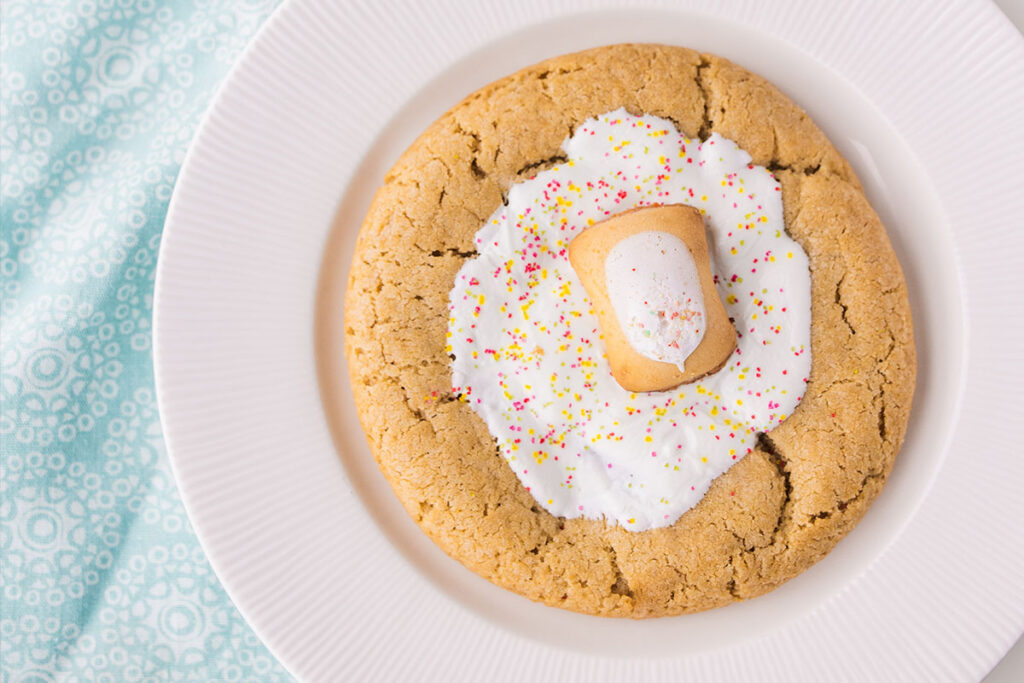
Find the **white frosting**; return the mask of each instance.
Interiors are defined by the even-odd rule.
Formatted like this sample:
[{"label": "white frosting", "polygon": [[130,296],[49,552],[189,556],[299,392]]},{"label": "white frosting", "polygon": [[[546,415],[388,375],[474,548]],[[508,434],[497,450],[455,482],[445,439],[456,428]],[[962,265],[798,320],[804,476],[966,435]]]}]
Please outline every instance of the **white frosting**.
[{"label": "white frosting", "polygon": [[[511,188],[507,206],[499,207],[475,237],[479,256],[466,262],[458,273],[450,296],[449,351],[452,355],[453,391],[484,419],[513,471],[539,504],[557,516],[605,518],[634,531],[669,525],[701,499],[713,480],[756,445],[758,433],[772,429],[793,412],[802,396],[810,366],[810,281],[806,254],[784,231],[780,186],[766,169],[751,165],[749,154],[716,133],[702,143],[684,138],[667,120],[618,110],[583,123],[563,145],[567,161]],[[622,389],[610,374],[596,317],[568,258],[567,245],[577,233],[603,218],[641,205],[690,203],[705,214],[715,284],[738,333],[737,348],[720,372],[670,391],[632,394]]]},{"label": "white frosting", "polygon": [[653,360],[672,363],[685,371],[685,361],[699,345],[706,331],[706,315],[697,266],[686,244],[676,236],[662,231],[646,231],[633,234],[618,242],[608,253],[605,263],[607,290],[618,321],[630,345],[641,354]]}]

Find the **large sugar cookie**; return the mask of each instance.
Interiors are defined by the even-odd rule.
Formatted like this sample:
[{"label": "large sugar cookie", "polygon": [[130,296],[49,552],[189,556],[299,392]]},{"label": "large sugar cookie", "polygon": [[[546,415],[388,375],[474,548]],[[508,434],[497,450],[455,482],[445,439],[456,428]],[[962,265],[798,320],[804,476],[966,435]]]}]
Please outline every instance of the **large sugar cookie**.
[{"label": "large sugar cookie", "polygon": [[[725,60],[678,47],[621,44],[556,58],[523,70],[474,93],[435,122],[397,161],[375,198],[359,236],[346,301],[346,343],[356,405],[373,454],[410,515],[440,547],[474,571],[497,584],[538,601],[590,614],[644,617],[699,611],[767,592],[819,561],[857,522],[883,486],[904,437],[914,385],[915,363],[911,318],[903,277],[886,235],[850,167],[801,109],[761,78]],[[561,145],[585,120],[619,109],[670,119],[682,134],[698,141],[717,133],[735,143],[780,180],[786,233],[805,250],[810,268],[811,369],[799,407],[710,485],[702,500],[669,525],[637,532],[599,519],[554,517],[522,485],[488,428],[469,403],[453,395],[448,339],[449,299],[459,267],[475,255],[475,237],[513,185],[563,161]]]}]

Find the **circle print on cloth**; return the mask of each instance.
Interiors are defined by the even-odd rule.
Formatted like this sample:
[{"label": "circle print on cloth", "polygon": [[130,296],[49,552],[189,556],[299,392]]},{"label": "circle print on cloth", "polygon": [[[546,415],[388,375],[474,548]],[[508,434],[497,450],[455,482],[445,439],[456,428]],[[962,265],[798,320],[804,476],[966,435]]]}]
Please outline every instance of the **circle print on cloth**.
[{"label": "circle print on cloth", "polygon": [[93,0],[71,3],[47,3],[14,0],[2,4],[0,91],[3,101],[0,263],[0,405],[0,554],[0,653],[6,681],[254,680],[287,680],[287,676],[242,620],[216,579],[190,527],[167,462],[153,385],[151,323],[156,260],[166,210],[185,149],[215,87],[277,2]]}]

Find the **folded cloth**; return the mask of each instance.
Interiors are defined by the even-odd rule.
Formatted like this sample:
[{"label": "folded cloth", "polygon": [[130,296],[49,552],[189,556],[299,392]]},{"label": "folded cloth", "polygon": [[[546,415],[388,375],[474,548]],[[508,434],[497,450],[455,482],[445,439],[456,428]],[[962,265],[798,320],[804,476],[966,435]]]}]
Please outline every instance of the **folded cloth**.
[{"label": "folded cloth", "polygon": [[0,439],[0,658],[3,681],[286,680],[290,678],[248,627],[219,585],[190,527],[170,473],[154,396],[151,327],[154,270],[167,206],[185,150],[216,85],[277,3],[273,0],[83,0],[72,2],[9,0],[2,5],[0,143],[2,215],[0,246],[0,367],[2,371]]}]

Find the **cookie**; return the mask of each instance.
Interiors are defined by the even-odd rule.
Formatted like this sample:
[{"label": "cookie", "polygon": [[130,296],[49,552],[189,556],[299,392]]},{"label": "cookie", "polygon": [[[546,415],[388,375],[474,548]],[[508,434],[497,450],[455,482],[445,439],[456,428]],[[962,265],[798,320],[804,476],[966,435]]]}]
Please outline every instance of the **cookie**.
[{"label": "cookie", "polygon": [[[356,406],[374,456],[409,514],[441,548],[484,578],[534,600],[590,614],[639,618],[695,612],[762,594],[802,572],[826,554],[854,526],[881,489],[905,435],[916,373],[912,324],[903,275],[884,230],[848,164],[800,108],[762,78],[723,59],[681,48],[652,45],[617,45],[556,58],[521,71],[475,92],[440,118],[412,144],[386,176],[359,234],[346,297],[346,349]],[[448,331],[450,298],[457,272],[477,254],[476,236],[516,184],[567,161],[561,143],[588,119],[619,109],[672,121],[680,133],[697,142],[719,133],[750,154],[751,163],[769,168],[780,183],[785,232],[803,248],[809,264],[810,370],[798,409],[772,429],[755,435],[750,451],[714,480],[698,503],[667,526],[637,532],[603,519],[553,516],[523,485],[489,429],[464,394],[454,394]]]},{"label": "cookie", "polygon": [[[582,231],[568,245],[569,260],[589,295],[599,320],[611,373],[624,389],[635,392],[664,391],[720,370],[736,346],[736,334],[712,278],[703,222],[698,209],[677,203],[621,212]],[[643,353],[635,347],[640,343],[661,337],[666,341]],[[623,301],[616,303],[610,299],[610,290],[620,290]],[[665,252],[675,247],[681,253],[665,260]],[[661,269],[651,264],[658,260],[665,262]],[[667,298],[661,290],[667,287],[673,290]],[[676,245],[666,240],[663,235],[676,238]],[[643,241],[630,244],[629,237]]]}]

